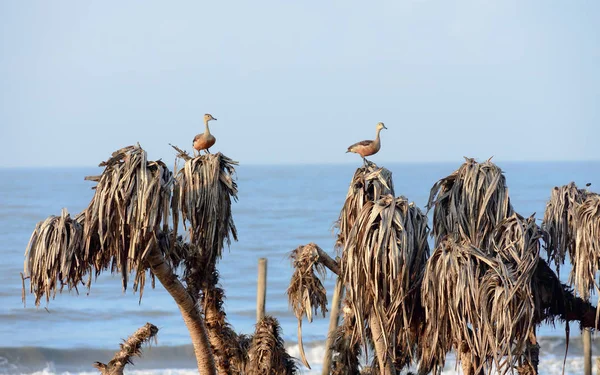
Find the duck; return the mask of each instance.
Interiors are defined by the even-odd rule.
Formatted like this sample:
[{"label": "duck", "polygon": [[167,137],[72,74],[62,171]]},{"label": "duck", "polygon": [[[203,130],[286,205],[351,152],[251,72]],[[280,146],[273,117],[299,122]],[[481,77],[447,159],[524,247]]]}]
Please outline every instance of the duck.
[{"label": "duck", "polygon": [[207,154],[210,154],[209,148],[213,146],[216,142],[216,138],[211,134],[209,127],[209,121],[214,120],[218,120],[210,114],[205,114],[204,117],[205,130],[204,133],[196,135],[193,140],[193,146],[194,150],[198,152],[198,155],[200,155],[200,151],[204,149]]},{"label": "duck", "polygon": [[383,122],[379,122],[376,126],[376,136],[375,140],[364,140],[356,143],[348,147],[346,153],[350,152],[359,154],[363,159],[364,164],[366,165],[367,161],[365,157],[376,154],[380,150],[381,146],[380,137],[380,131],[383,129],[387,129]]}]

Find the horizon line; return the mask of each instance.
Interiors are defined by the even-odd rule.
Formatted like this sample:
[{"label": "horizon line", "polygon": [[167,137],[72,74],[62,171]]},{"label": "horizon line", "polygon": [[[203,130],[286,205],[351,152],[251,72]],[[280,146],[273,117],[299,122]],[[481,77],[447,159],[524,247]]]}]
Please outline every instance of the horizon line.
[{"label": "horizon line", "polygon": [[[276,163],[256,162],[240,163],[240,165],[253,166],[345,166],[357,164],[363,164],[352,162],[328,162],[324,163],[310,162],[292,162]],[[600,159],[582,159],[578,160],[574,159],[562,160],[495,160],[492,156],[492,160],[495,164],[502,163],[508,163],[521,164],[528,163],[532,164],[553,163],[599,163]],[[0,165],[0,170],[17,169],[50,169],[73,168],[103,168],[98,165],[34,165],[6,166]],[[446,160],[442,161],[386,161],[375,163],[379,165],[391,164],[420,165],[443,164],[455,164],[455,161]],[[473,158],[480,163],[490,159],[481,159]],[[464,161],[464,158],[459,158],[461,165]]]}]

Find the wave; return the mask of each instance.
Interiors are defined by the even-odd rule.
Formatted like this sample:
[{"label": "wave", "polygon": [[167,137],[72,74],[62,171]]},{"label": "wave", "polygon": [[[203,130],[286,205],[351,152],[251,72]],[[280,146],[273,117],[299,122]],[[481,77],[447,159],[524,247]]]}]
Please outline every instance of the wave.
[{"label": "wave", "polygon": [[[91,366],[96,361],[107,363],[114,356],[115,350],[87,348],[60,349],[41,347],[0,347],[0,374],[25,374],[48,375],[95,374],[99,373]],[[144,348],[142,357],[134,359],[134,366],[127,366],[127,374],[168,375],[188,375],[197,372],[193,349],[191,345],[179,346],[148,346]],[[540,356],[540,373],[551,374],[561,374],[567,344],[564,337],[541,337],[538,341],[541,347]],[[565,364],[565,374],[580,374],[583,370],[583,355],[581,339],[578,337],[569,341],[569,351]],[[313,370],[302,368],[301,374],[320,374],[324,350],[324,342],[311,342],[305,345],[306,356]],[[443,374],[458,374],[454,355],[449,352]],[[291,356],[299,358],[299,349],[297,343],[288,343],[287,349]],[[600,339],[594,339],[593,344],[593,349],[597,354],[600,349]]]}]

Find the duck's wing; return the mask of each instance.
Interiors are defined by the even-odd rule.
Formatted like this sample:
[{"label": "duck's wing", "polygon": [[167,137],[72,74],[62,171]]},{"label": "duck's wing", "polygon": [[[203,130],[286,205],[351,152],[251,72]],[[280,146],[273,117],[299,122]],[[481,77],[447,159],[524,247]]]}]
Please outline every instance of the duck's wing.
[{"label": "duck's wing", "polygon": [[204,134],[198,134],[194,137],[193,142],[194,142],[201,138],[203,135]]},{"label": "duck's wing", "polygon": [[352,151],[355,148],[360,146],[365,147],[371,145],[373,142],[373,140],[364,140],[359,142],[358,142],[348,147],[348,151]]}]

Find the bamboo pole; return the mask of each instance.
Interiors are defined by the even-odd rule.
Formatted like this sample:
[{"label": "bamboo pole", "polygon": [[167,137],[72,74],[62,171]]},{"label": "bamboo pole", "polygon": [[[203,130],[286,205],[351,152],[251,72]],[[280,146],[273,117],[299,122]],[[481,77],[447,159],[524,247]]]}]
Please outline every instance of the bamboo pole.
[{"label": "bamboo pole", "polygon": [[332,346],[334,338],[334,335],[339,323],[339,311],[341,298],[343,291],[343,284],[340,278],[338,278],[335,287],[332,298],[332,302],[331,307],[329,328],[325,346],[325,354],[324,358],[323,363],[322,375],[326,375],[330,374],[331,363],[332,357]]},{"label": "bamboo pole", "polygon": [[256,313],[257,319],[257,323],[261,321],[264,317],[265,313],[266,291],[267,267],[267,258],[260,258],[258,264],[258,271],[257,294],[257,309]]},{"label": "bamboo pole", "polygon": [[584,328],[582,335],[583,342],[584,362],[584,375],[592,375],[592,359],[591,336],[591,332],[589,328]]}]

